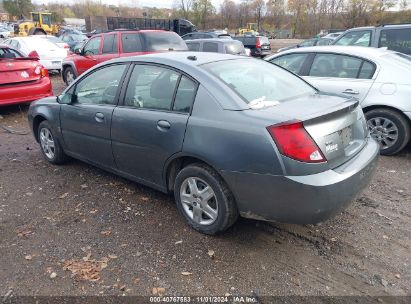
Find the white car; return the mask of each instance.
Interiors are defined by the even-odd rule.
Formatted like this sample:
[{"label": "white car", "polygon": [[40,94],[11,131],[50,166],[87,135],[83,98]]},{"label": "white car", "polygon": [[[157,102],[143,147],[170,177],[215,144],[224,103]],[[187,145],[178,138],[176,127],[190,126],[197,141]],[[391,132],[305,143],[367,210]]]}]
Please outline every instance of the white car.
[{"label": "white car", "polygon": [[26,37],[17,37],[6,40],[4,43],[9,45],[15,49],[30,57],[40,57],[40,62],[46,69],[51,70],[56,70],[61,71],[62,67],[62,62],[65,57],[67,57],[67,50],[59,47],[55,44],[46,40],[46,39],[35,36],[30,36]]},{"label": "white car", "polygon": [[0,27],[0,39],[5,39],[9,37],[10,35],[10,30],[8,28],[1,26]]},{"label": "white car", "polygon": [[265,60],[278,65],[300,76],[317,88],[322,91],[353,96],[359,100],[366,117],[371,135],[380,142],[381,148],[380,152],[384,155],[392,155],[402,150],[410,140],[411,118],[411,57],[401,53],[376,48],[345,46],[322,46],[320,47],[310,47],[289,50],[266,58]]},{"label": "white car", "polygon": [[37,35],[36,37],[44,39],[57,45],[58,47],[66,49],[66,51],[69,51],[69,45],[65,42],[63,41],[59,38],[55,36],[49,35]]}]

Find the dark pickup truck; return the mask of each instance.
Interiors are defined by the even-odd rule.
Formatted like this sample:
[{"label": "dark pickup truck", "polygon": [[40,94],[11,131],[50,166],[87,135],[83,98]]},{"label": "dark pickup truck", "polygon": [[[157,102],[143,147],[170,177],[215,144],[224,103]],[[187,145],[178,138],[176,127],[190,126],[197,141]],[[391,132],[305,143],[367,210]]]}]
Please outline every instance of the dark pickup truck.
[{"label": "dark pickup truck", "polygon": [[343,45],[364,46],[380,48],[381,47],[386,47],[389,49],[406,54],[411,55],[411,24],[393,24],[391,25],[383,25],[375,27],[362,27],[350,29],[345,32],[334,41],[332,45]]},{"label": "dark pickup truck", "polygon": [[236,36],[232,38],[239,41],[243,43],[244,47],[250,49],[250,55],[254,57],[264,57],[271,54],[271,46],[268,38],[264,36],[258,36],[247,35],[243,36]]}]

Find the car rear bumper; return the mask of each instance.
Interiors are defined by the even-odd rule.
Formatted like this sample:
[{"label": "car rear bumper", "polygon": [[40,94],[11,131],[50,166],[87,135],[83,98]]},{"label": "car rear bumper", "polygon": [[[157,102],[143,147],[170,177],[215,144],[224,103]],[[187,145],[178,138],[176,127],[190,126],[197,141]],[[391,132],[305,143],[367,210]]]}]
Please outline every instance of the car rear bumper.
[{"label": "car rear bumper", "polygon": [[44,77],[39,80],[34,82],[3,86],[0,87],[0,106],[16,104],[21,103],[28,102],[53,95],[52,90],[52,86],[49,77]]},{"label": "car rear bumper", "polygon": [[48,60],[41,59],[40,62],[46,69],[51,70],[61,70],[62,68],[62,64],[63,60],[61,59],[52,59]]},{"label": "car rear bumper", "polygon": [[379,146],[373,139],[369,138],[363,150],[351,160],[337,168],[316,174],[303,176],[282,176],[222,171],[221,174],[234,194],[241,216],[263,220],[300,224],[310,224],[320,222],[334,215],[348,206],[353,200],[368,184],[376,167],[379,151]]}]

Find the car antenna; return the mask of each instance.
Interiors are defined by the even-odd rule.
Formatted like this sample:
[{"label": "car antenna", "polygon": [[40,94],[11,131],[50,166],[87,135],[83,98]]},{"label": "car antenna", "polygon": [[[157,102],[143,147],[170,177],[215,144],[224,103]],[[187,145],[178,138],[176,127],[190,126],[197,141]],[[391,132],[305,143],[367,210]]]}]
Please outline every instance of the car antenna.
[{"label": "car antenna", "polygon": [[198,60],[197,59],[197,57],[192,55],[190,56],[188,56],[187,59],[194,61]]}]

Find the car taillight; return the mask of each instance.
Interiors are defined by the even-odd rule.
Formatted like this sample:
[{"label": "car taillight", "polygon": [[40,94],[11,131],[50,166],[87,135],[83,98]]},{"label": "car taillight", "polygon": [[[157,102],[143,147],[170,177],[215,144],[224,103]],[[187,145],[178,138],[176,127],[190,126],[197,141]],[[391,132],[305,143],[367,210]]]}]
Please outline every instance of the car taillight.
[{"label": "car taillight", "polygon": [[41,65],[39,65],[35,68],[34,72],[36,75],[40,75],[41,77],[42,78],[48,76],[48,70]]},{"label": "car taillight", "polygon": [[257,37],[256,40],[256,48],[261,48],[261,42],[259,37]]},{"label": "car taillight", "polygon": [[28,57],[33,58],[39,58],[39,57],[38,53],[34,50],[35,51],[31,51],[28,55]]},{"label": "car taillight", "polygon": [[275,142],[281,154],[293,159],[303,162],[314,163],[325,162],[326,158],[325,157],[315,142],[307,132],[304,127],[302,121],[292,121],[283,123],[267,127],[268,131]]}]

